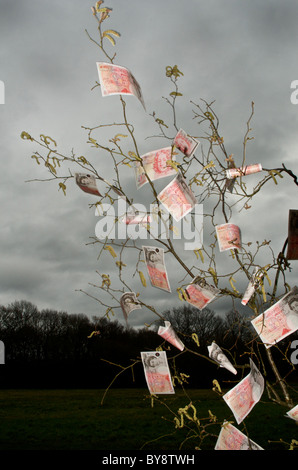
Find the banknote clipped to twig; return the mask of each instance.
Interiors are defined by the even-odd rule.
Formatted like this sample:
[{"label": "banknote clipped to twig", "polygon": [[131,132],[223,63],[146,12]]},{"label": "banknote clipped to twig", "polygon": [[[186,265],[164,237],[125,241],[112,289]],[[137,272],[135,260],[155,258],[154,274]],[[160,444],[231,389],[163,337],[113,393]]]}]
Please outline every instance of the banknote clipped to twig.
[{"label": "banknote clipped to twig", "polygon": [[141,357],[143,365],[146,382],[149,390],[151,394],[173,394],[175,393],[168,364],[166,353],[165,351],[151,351],[147,352],[141,352]]},{"label": "banknote clipped to twig", "polygon": [[239,424],[243,421],[260,399],[264,390],[264,378],[250,358],[250,366],[251,370],[249,374],[232,389],[223,396],[223,398],[232,411],[238,424]]},{"label": "banknote clipped to twig", "polygon": [[286,416],[298,422],[298,405],[296,405],[296,406],[289,410],[286,414]]},{"label": "banknote clipped to twig", "polygon": [[80,188],[82,190],[85,192],[98,196],[102,197],[102,195],[98,189],[96,181],[96,179],[98,179],[106,184],[119,196],[123,199],[126,200],[126,196],[124,195],[123,191],[113,185],[103,178],[99,176],[95,177],[95,175],[93,175],[86,173],[75,173],[75,180],[77,184]]},{"label": "banknote clipped to twig", "polygon": [[187,286],[185,290],[186,293],[185,300],[192,305],[200,310],[202,310],[211,302],[217,297],[220,292],[219,289],[209,284],[201,277],[197,276],[192,283]]},{"label": "banknote clipped to twig", "polygon": [[244,434],[229,422],[224,422],[219,435],[215,446],[215,450],[265,450],[250,439]]},{"label": "banknote clipped to twig", "polygon": [[152,220],[151,216],[149,214],[145,213],[138,213],[134,212],[132,213],[127,213],[121,217],[120,221],[125,224],[128,225],[136,225],[147,226]]},{"label": "banknote clipped to twig", "polygon": [[175,137],[173,142],[176,148],[188,157],[191,157],[200,143],[200,142],[193,138],[188,135],[183,129],[179,129],[179,130]]},{"label": "banknote clipped to twig", "polygon": [[159,288],[166,291],[171,292],[171,290],[167,272],[164,259],[164,250],[161,248],[150,246],[142,246],[146,263],[148,273],[152,286]]},{"label": "banknote clipped to twig", "polygon": [[169,321],[165,321],[165,325],[163,326],[159,326],[157,333],[165,340],[172,344],[173,345],[178,349],[181,351],[183,351],[185,347],[183,343],[177,335]]},{"label": "banknote clipped to twig", "polygon": [[298,260],[298,210],[289,210],[288,223],[288,240],[287,253],[286,258],[289,260]]},{"label": "banknote clipped to twig", "polygon": [[135,162],[135,176],[137,189],[139,189],[147,183],[148,183],[148,176],[151,181],[174,175],[177,173],[177,170],[172,166],[167,163],[175,160],[175,155],[172,154],[172,147],[166,147],[156,150],[152,151],[142,156],[141,157],[142,162],[138,161]]},{"label": "banknote clipped to twig", "polygon": [[228,179],[231,179],[259,172],[263,171],[262,170],[262,165],[260,164],[256,164],[252,165],[248,165],[243,167],[237,168],[230,168],[226,170],[226,175]]},{"label": "banknote clipped to twig", "polygon": [[142,308],[140,303],[137,298],[135,293],[133,292],[127,292],[123,293],[120,299],[120,303],[123,313],[126,323],[128,319],[128,315],[134,310]]},{"label": "banknote clipped to twig", "polygon": [[96,62],[98,72],[102,95],[103,97],[113,95],[132,95],[138,98],[141,103],[146,110],[145,105],[141,89],[139,84],[131,72],[126,68],[115,64],[100,62]]},{"label": "banknote clipped to twig", "polygon": [[220,253],[221,252],[234,249],[241,250],[241,232],[238,226],[234,224],[227,223],[225,224],[217,225],[215,228],[219,246]]},{"label": "banknote clipped to twig", "polygon": [[76,183],[80,188],[83,191],[87,193],[102,197],[102,196],[98,190],[96,182],[96,179],[94,175],[82,173],[75,173],[75,179]]},{"label": "banknote clipped to twig", "polygon": [[225,355],[220,347],[213,341],[211,345],[207,347],[209,353],[209,357],[215,361],[220,367],[225,368],[231,372],[236,375],[237,371],[228,359],[226,355]]},{"label": "banknote clipped to twig", "polygon": [[251,298],[255,291],[259,286],[260,284],[260,280],[263,278],[264,274],[258,267],[255,267],[252,275],[248,285],[241,301],[242,305],[247,305],[247,304]]},{"label": "banknote clipped to twig", "polygon": [[184,177],[180,173],[158,194],[157,198],[164,206],[177,222],[179,221],[189,213],[190,213],[195,206],[197,201],[189,186],[188,186]]},{"label": "banknote clipped to twig", "polygon": [[286,294],[277,302],[255,318],[251,322],[267,349],[281,340],[293,333],[298,329],[298,287],[294,286],[291,291]]}]

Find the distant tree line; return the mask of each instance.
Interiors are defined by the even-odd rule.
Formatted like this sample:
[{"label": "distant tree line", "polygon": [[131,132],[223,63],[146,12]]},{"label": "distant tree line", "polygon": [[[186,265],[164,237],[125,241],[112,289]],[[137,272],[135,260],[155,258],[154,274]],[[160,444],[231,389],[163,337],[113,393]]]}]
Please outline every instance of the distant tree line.
[{"label": "distant tree line", "polygon": [[[84,314],[72,314],[48,309],[39,311],[36,306],[27,301],[16,301],[7,306],[0,306],[0,340],[5,344],[5,365],[0,366],[0,388],[72,388],[106,388],[119,372],[123,371],[112,385],[116,387],[146,387],[142,364],[137,362],[133,368],[129,367],[142,351],[154,350],[159,347],[166,349],[169,357],[174,357],[175,369],[188,375],[188,387],[210,387],[215,376],[224,382],[234,380],[230,373],[208,360],[207,346],[214,341],[220,346],[232,362],[234,356],[244,369],[248,363],[247,354],[255,354],[249,347],[253,333],[248,320],[236,311],[231,311],[223,316],[217,316],[209,307],[200,312],[189,305],[165,311],[163,317],[169,320],[188,350],[182,353],[173,346],[163,340],[157,333],[158,323],[154,329],[145,327],[140,330],[124,326],[116,320],[110,320],[105,317],[89,317]],[[280,343],[279,348],[283,350],[279,366],[289,381],[295,381],[295,372],[290,360],[285,361],[284,355],[289,347],[289,340]],[[243,369],[237,379],[246,371]],[[290,341],[294,340],[297,335],[292,336]],[[264,354],[263,362],[267,361]]]}]

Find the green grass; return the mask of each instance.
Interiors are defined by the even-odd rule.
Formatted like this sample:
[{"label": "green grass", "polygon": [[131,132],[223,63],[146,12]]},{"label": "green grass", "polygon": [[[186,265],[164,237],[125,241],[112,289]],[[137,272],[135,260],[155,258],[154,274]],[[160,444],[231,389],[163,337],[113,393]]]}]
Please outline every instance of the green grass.
[{"label": "green grass", "polygon": [[[173,422],[173,415],[170,410],[176,411],[188,404],[189,400],[180,389],[175,395],[159,396],[165,405],[158,401],[151,408],[151,401],[147,389],[111,389],[106,396],[103,405],[100,405],[104,390],[83,390],[0,390],[0,451],[11,450],[132,450],[158,451],[178,450],[187,435],[185,429],[175,429]],[[198,416],[203,424],[209,423],[208,432],[214,435],[204,440],[201,449],[213,450],[220,427],[218,423],[211,424],[207,418],[209,409],[221,422],[224,418],[233,421],[236,426],[266,450],[287,450],[288,447],[280,442],[269,443],[268,441],[284,441],[289,443],[294,439],[298,440],[298,428],[295,422],[285,417],[286,409],[269,402],[265,398],[257,404],[245,421],[246,430],[242,424],[237,425],[231,411],[220,397],[210,390],[189,390],[188,393],[197,409]],[[191,439],[183,443],[182,450],[192,450],[199,445],[199,440]]]}]

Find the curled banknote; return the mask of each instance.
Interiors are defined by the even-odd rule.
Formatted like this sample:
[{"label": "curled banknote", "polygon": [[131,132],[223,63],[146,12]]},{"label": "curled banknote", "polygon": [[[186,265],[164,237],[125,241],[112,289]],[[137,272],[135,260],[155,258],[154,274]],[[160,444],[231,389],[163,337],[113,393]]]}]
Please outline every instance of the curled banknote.
[{"label": "curled banknote", "polygon": [[218,241],[220,252],[221,252],[233,249],[241,250],[241,235],[240,228],[234,224],[227,223],[225,224],[218,225],[214,228],[216,228],[216,233]]},{"label": "curled banknote", "polygon": [[150,152],[142,156],[141,157],[142,162],[138,161],[135,162],[135,171],[136,185],[138,190],[148,182],[148,177],[151,181],[177,174],[175,167],[170,165],[169,162],[175,162],[175,157],[172,153],[172,147],[168,147],[155,150]]},{"label": "curled banknote", "polygon": [[102,196],[98,190],[95,176],[91,174],[79,173],[75,173],[75,179],[76,183],[80,188],[82,190],[87,193],[89,193],[98,196]]},{"label": "curled banknote", "polygon": [[291,409],[286,413],[287,417],[288,417],[298,422],[298,405],[297,405]]},{"label": "curled banknote", "polygon": [[255,173],[262,171],[262,165],[260,164],[256,164],[252,165],[248,165],[240,168],[230,168],[226,170],[226,174],[228,179],[237,178],[235,177],[243,176]]},{"label": "curled banknote", "polygon": [[252,275],[248,285],[241,301],[242,305],[247,305],[247,304],[257,288],[258,288],[260,284],[260,280],[263,278],[264,274],[258,267],[255,267]]},{"label": "curled banknote", "polygon": [[191,137],[182,129],[180,129],[176,135],[173,142],[177,149],[181,151],[183,153],[188,157],[192,156],[193,154],[200,142],[195,139]]},{"label": "curled banknote", "polygon": [[102,198],[102,195],[98,189],[96,181],[97,179],[103,182],[117,194],[122,199],[126,200],[126,196],[125,195],[121,189],[116,187],[100,176],[98,174],[97,176],[85,173],[75,173],[75,180],[77,185],[85,192],[96,195],[97,196],[101,196]]},{"label": "curled banknote", "polygon": [[215,342],[212,342],[211,346],[207,346],[208,351],[209,353],[209,357],[215,361],[220,367],[225,368],[231,372],[236,375],[237,371],[233,366],[221,349]]},{"label": "curled banknote", "polygon": [[250,439],[229,422],[224,422],[219,435],[215,446],[215,450],[265,450]]},{"label": "curled banknote", "polygon": [[251,322],[264,344],[266,348],[270,348],[270,347],[294,332],[298,329],[298,289],[296,285],[292,290],[282,297],[280,300],[270,307],[263,313],[254,318]]},{"label": "curled banknote", "polygon": [[169,321],[165,321],[165,326],[159,326],[158,331],[157,333],[165,340],[172,344],[173,345],[182,352],[184,349],[184,345],[180,339],[177,335]]},{"label": "curled banknote", "polygon": [[165,351],[150,351],[148,352],[141,352],[141,357],[143,365],[146,382],[149,390],[151,394],[174,394],[175,392],[173,386],[168,364],[166,353]]},{"label": "curled banknote", "polygon": [[204,309],[207,305],[217,297],[220,292],[220,290],[213,286],[209,284],[201,277],[197,276],[192,283],[187,286],[185,290],[186,294],[185,300],[192,305],[200,310]]},{"label": "curled banknote", "polygon": [[185,178],[179,173],[157,196],[158,199],[165,207],[177,222],[190,212],[192,211],[196,204],[196,199],[190,188],[187,184]]},{"label": "curled banknote", "polygon": [[264,389],[264,379],[252,360],[250,358],[250,366],[251,370],[249,374],[242,380],[232,389],[223,396],[223,398],[232,411],[238,424],[242,422],[251,411],[253,407],[257,404],[261,397],[263,393]]},{"label": "curled banknote", "polygon": [[103,97],[111,95],[132,95],[138,98],[145,110],[144,100],[140,86],[131,72],[125,67],[114,64],[101,62],[96,62],[98,72],[102,95]]},{"label": "curled banknote", "polygon": [[152,220],[151,216],[149,214],[145,213],[127,213],[119,219],[121,222],[126,224],[127,225],[142,225],[147,226]]},{"label": "curled banknote", "polygon": [[123,293],[120,299],[120,305],[122,309],[125,320],[127,321],[128,316],[130,312],[136,309],[140,309],[142,308],[140,303],[137,298],[135,293],[133,292],[127,292]]},{"label": "curled banknote", "polygon": [[148,273],[152,286],[171,292],[171,290],[165,265],[164,256],[164,250],[161,248],[150,246],[142,246],[146,263]]}]

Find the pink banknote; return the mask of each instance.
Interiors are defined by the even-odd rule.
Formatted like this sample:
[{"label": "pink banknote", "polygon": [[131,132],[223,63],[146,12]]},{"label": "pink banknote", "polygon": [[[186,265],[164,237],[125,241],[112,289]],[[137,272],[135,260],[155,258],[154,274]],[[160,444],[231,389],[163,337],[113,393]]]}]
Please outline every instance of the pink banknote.
[{"label": "pink banknote", "polygon": [[148,274],[151,282],[152,286],[171,292],[170,286],[164,259],[164,250],[161,248],[150,246],[142,246],[143,250],[147,267]]},{"label": "pink banknote", "polygon": [[172,156],[172,146],[164,148],[149,152],[141,157],[142,161],[142,165],[140,161],[135,162],[135,173],[137,190],[147,183],[148,183],[148,177],[152,181],[169,176],[173,175],[177,173],[176,169],[166,163],[169,161],[175,161],[175,155]]},{"label": "pink banknote", "polygon": [[294,332],[298,329],[298,289],[296,285],[295,287],[272,306],[268,308],[265,312],[254,318],[251,322],[265,345],[266,349],[270,347]]},{"label": "pink banknote", "polygon": [[175,392],[173,386],[168,364],[166,353],[165,351],[150,351],[148,352],[141,352],[141,358],[143,365],[146,380],[148,388],[151,394],[174,394]]},{"label": "pink banknote", "polygon": [[185,290],[186,292],[186,300],[195,307],[201,310],[205,308],[209,303],[215,299],[220,292],[220,290],[215,287],[210,285],[203,279],[199,277],[196,277],[191,284],[187,286]]},{"label": "pink banknote", "polygon": [[102,95],[103,97],[106,96],[118,94],[121,95],[133,95],[139,99],[145,109],[144,100],[140,86],[132,74],[127,68],[115,64],[100,62],[96,62],[98,72]]},{"label": "pink banknote", "polygon": [[220,367],[225,368],[231,372],[236,375],[237,371],[228,359],[226,355],[225,355],[220,347],[213,341],[211,345],[207,347],[209,353],[209,357],[215,361]]},{"label": "pink banknote", "polygon": [[120,303],[123,313],[125,320],[127,321],[128,316],[133,310],[142,308],[140,303],[137,298],[135,293],[133,292],[127,292],[123,293],[120,299]]},{"label": "pink banknote", "polygon": [[75,179],[76,183],[80,188],[82,190],[87,193],[89,193],[98,196],[102,196],[98,190],[97,187],[96,183],[96,179],[94,175],[81,173],[75,173]]},{"label": "pink banknote", "polygon": [[182,352],[184,349],[184,345],[180,339],[177,335],[169,321],[165,321],[165,326],[159,326],[158,330],[158,334],[164,339],[173,345]]},{"label": "pink banknote", "polygon": [[231,423],[225,422],[222,427],[215,446],[215,450],[265,450],[250,439],[235,427]]},{"label": "pink banknote", "polygon": [[260,283],[259,280],[263,278],[264,274],[258,267],[255,267],[252,275],[248,285],[241,301],[242,305],[247,305],[247,304],[252,296],[254,294]]},{"label": "pink banknote", "polygon": [[195,207],[196,203],[196,199],[183,176],[179,173],[158,195],[159,200],[165,207],[170,213],[176,221],[180,220],[186,215]]},{"label": "pink banknote", "polygon": [[221,252],[233,249],[241,250],[241,235],[240,228],[234,224],[227,223],[225,224],[215,226],[220,252]]},{"label": "pink banknote", "polygon": [[145,225],[149,224],[152,221],[151,216],[147,214],[127,214],[121,218],[121,221],[127,225],[136,225],[138,224],[147,226]]},{"label": "pink banknote", "polygon": [[182,129],[180,129],[176,135],[173,142],[176,147],[177,148],[183,153],[187,156],[189,157],[192,155],[199,144],[199,141],[187,135],[187,133]]},{"label": "pink banknote", "polygon": [[246,416],[250,413],[253,407],[257,404],[261,397],[263,393],[264,389],[264,379],[263,377],[251,359],[250,360],[250,364],[251,370],[249,374],[240,382],[232,389],[223,396],[223,398],[232,411],[238,424],[242,422]]},{"label": "pink banknote", "polygon": [[296,406],[287,412],[286,415],[292,419],[298,422],[298,405],[296,405]]},{"label": "pink banknote", "polygon": [[262,165],[260,164],[253,164],[255,165],[250,165],[239,168],[230,168],[226,170],[226,174],[228,179],[237,178],[235,177],[243,176],[255,173],[262,171]]}]

